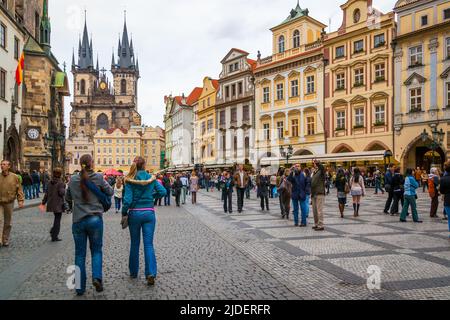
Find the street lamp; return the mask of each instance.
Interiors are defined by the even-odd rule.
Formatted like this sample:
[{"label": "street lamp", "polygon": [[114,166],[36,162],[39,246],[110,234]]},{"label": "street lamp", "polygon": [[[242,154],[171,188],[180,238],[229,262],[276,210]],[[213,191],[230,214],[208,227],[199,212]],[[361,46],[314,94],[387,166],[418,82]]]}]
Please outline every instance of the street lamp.
[{"label": "street lamp", "polygon": [[288,167],[289,163],[289,159],[293,156],[293,149],[292,145],[289,145],[286,151],[285,147],[281,146],[280,147],[280,155],[284,158],[286,158],[286,163]]},{"label": "street lamp", "polygon": [[[435,126],[432,130],[431,135],[432,138],[431,147],[433,155],[433,164],[431,165],[435,165],[435,150],[441,146],[443,142],[445,137],[445,133],[441,127],[440,131],[438,131],[438,130]],[[429,140],[430,136],[428,132],[427,132],[425,128],[423,132],[421,135],[422,141],[425,142]]]}]

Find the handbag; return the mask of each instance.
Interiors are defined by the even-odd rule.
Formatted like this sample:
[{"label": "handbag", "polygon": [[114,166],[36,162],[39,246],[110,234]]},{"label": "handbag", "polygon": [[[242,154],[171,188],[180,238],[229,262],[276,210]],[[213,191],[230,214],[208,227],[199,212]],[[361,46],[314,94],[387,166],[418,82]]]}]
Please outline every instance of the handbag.
[{"label": "handbag", "polygon": [[112,201],[111,196],[106,195],[106,194],[97,187],[92,181],[88,180],[86,183],[87,188],[94,194],[102,205],[103,207],[104,212],[108,212],[111,208],[112,204]]},{"label": "handbag", "polygon": [[[129,224],[128,223],[128,215],[122,217],[121,224],[123,230],[127,228],[128,228]],[[145,188],[141,193],[141,194],[137,200],[132,202],[134,205],[130,207],[129,207],[128,211],[130,211],[134,209],[137,204],[141,199],[145,191]]]},{"label": "handbag", "polygon": [[350,193],[350,188],[348,183],[346,181],[345,186],[344,190],[347,195],[348,194]]}]

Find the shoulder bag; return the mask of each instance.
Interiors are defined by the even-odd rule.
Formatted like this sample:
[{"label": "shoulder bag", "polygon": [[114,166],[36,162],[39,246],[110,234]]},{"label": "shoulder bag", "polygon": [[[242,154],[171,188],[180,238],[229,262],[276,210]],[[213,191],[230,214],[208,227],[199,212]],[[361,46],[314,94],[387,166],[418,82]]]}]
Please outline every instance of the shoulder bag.
[{"label": "shoulder bag", "polygon": [[112,206],[112,202],[111,197],[107,195],[95,185],[96,184],[89,180],[86,183],[87,188],[94,194],[102,205],[103,207],[104,212],[108,212]]}]

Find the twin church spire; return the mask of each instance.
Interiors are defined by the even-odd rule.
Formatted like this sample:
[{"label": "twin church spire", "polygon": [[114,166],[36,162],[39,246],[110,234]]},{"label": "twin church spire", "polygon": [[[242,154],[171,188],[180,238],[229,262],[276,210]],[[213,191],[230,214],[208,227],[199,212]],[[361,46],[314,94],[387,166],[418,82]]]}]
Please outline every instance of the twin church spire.
[{"label": "twin church spire", "polygon": [[[126,19],[125,18],[122,39],[119,38],[118,51],[118,61],[116,65],[113,48],[113,53],[111,67],[112,71],[125,70],[130,70],[139,72],[139,67],[138,60],[135,56],[133,45],[133,40],[129,41]],[[73,53],[72,60],[72,69],[82,70],[99,71],[98,58],[97,59],[97,65],[94,69],[93,47],[92,44],[92,37],[89,39],[86,16],[82,39],[79,40],[78,57],[78,63],[75,62],[75,53]]]}]

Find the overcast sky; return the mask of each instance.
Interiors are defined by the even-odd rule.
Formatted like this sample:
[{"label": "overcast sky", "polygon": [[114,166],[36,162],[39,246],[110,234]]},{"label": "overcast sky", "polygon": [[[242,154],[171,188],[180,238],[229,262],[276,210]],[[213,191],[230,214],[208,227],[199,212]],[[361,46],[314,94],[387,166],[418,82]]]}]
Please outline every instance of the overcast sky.
[{"label": "overcast sky", "polygon": [[[143,124],[154,126],[159,125],[163,127],[164,104],[163,97],[171,93],[174,95],[187,94],[196,86],[202,86],[202,80],[206,75],[217,79],[221,70],[220,60],[234,47],[250,52],[250,57],[255,59],[259,49],[263,57],[271,54],[272,39],[270,29],[283,21],[297,4],[296,0],[129,0],[52,0],[48,6],[52,24],[52,49],[61,64],[65,61],[69,72],[73,46],[77,55],[78,39],[84,25],[84,10],[87,10],[88,31],[93,37],[94,56],[99,55],[100,66],[110,70],[112,49],[117,52],[118,39],[123,30],[124,10],[127,10],[127,23],[129,34],[132,35],[135,51],[139,58],[141,78],[139,84],[138,108],[143,118]],[[331,32],[340,27],[342,16],[339,5],[346,1],[324,0],[299,1],[302,8],[308,8],[310,16],[328,25],[331,18]],[[395,0],[374,0],[374,6],[383,12],[392,11]],[[68,123],[71,107],[69,98],[66,102],[66,118]],[[70,83],[72,88],[72,77],[70,73]]]}]

